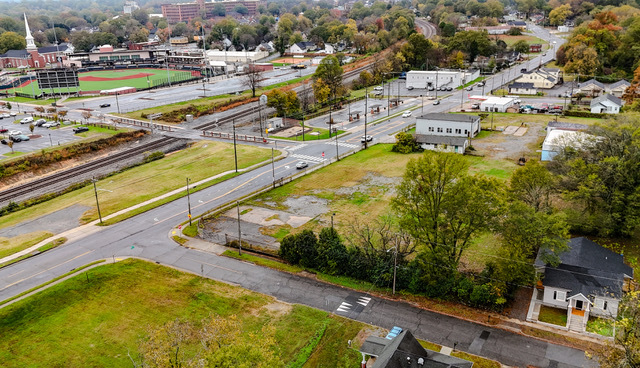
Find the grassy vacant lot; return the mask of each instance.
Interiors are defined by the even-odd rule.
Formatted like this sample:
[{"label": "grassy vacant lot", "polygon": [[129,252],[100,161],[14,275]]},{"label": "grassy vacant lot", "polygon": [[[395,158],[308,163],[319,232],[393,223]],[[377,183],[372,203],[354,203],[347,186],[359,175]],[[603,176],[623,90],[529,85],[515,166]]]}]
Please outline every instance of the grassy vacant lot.
[{"label": "grassy vacant lot", "polygon": [[[348,348],[347,340],[353,339],[364,325],[303,306],[280,303],[271,297],[139,260],[126,260],[114,265],[105,265],[89,271],[89,283],[83,274],[0,310],[0,359],[5,367],[45,366],[110,367],[131,366],[127,353],[134,355],[138,348],[138,341],[147,334],[148,328],[157,328],[167,322],[178,318],[198,324],[202,319],[212,316],[226,316],[236,315],[242,326],[242,334],[260,333],[262,326],[272,326],[276,328],[277,354],[283,362],[291,363],[325,323],[327,327],[309,361],[332,361],[331,366],[352,366],[359,362],[360,353]],[[305,366],[320,366],[312,363]]]},{"label": "grassy vacant lot", "polygon": [[[356,220],[361,223],[369,223],[390,211],[390,201],[394,193],[394,186],[400,181],[409,159],[418,158],[421,154],[412,154],[404,155],[391,152],[391,144],[377,144],[368,149],[350,156],[330,166],[314,172],[293,182],[260,195],[248,204],[286,210],[285,200],[290,197],[313,195],[328,201],[329,211],[296,230],[309,229],[316,231],[330,223],[330,213],[335,213],[334,222],[341,233],[346,234],[349,230],[349,226]],[[514,163],[503,160],[493,160],[479,157],[465,156],[469,163],[471,172],[506,180],[517,167]],[[492,254],[493,242],[490,237],[486,237],[486,242],[480,241],[470,248],[469,259],[484,259],[481,253]],[[280,238],[289,233],[290,226],[263,228],[263,233]]]},{"label": "grassy vacant lot", "polygon": [[[100,205],[102,217],[184,186],[188,176],[192,183],[234,168],[234,158],[233,145],[228,143],[208,142],[202,141],[189,148],[170,155],[164,158],[123,172],[104,179],[98,182]],[[80,189],[32,207],[4,216],[0,218],[0,227],[10,226],[42,216],[73,205],[80,205],[92,207],[82,218],[81,222],[88,222],[97,219],[97,211],[95,207],[95,199],[92,185]],[[263,161],[271,157],[271,151],[250,146],[238,145],[238,164],[240,168],[247,167]]]},{"label": "grassy vacant lot", "polygon": [[544,50],[544,46],[548,44],[547,42],[537,37],[525,34],[517,36],[505,35],[498,35],[497,37],[505,42],[508,46],[512,46],[515,43],[521,40],[526,41],[529,45],[534,44],[542,44]]}]

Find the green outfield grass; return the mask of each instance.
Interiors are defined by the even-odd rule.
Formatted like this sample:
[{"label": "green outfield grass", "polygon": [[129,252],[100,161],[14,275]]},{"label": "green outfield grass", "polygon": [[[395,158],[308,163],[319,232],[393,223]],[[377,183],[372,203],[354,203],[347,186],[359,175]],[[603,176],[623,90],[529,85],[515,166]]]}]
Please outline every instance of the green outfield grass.
[{"label": "green outfield grass", "polygon": [[[80,83],[80,91],[97,91],[123,87],[145,88],[154,86],[162,83],[166,83],[168,73],[172,81],[180,81],[188,79],[192,77],[191,72],[186,71],[159,69],[125,69],[123,70],[104,70],[79,73]],[[10,93],[18,92],[19,93],[39,95],[42,91],[39,88],[38,83],[35,79],[33,82],[19,87],[6,90]],[[86,77],[109,78],[113,80],[101,81],[82,81]],[[53,89],[57,92],[64,93],[70,92],[72,93],[76,92],[74,88],[63,88],[59,89]],[[152,74],[147,77],[146,75],[131,79],[117,79],[137,75],[140,74]],[[48,88],[45,92],[51,92]]]}]

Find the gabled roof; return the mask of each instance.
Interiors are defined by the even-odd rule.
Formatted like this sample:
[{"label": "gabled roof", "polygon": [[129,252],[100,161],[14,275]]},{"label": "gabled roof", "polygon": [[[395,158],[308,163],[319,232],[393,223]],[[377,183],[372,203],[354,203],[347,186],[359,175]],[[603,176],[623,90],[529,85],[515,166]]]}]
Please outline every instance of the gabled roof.
[{"label": "gabled roof", "polygon": [[536,260],[536,266],[545,266],[543,282],[544,286],[552,287],[569,290],[568,296],[582,294],[587,297],[597,295],[615,298],[621,298],[624,281],[625,277],[633,278],[633,269],[623,262],[623,256],[603,247],[587,238],[581,237],[571,239],[568,244],[569,250],[559,255],[560,263],[557,267],[552,267],[543,263],[542,258],[544,251],[540,251]]},{"label": "gabled roof", "polygon": [[618,106],[622,106],[622,100],[617,97],[610,94],[603,94],[603,95],[596,98],[592,100],[590,106],[594,106],[600,104],[605,101],[609,101],[617,105]]},{"label": "gabled roof", "polygon": [[605,89],[605,88],[604,84],[594,79],[591,79],[583,83],[579,84],[579,88],[583,88],[589,85],[594,85],[600,88],[601,89]]},{"label": "gabled roof", "polygon": [[511,89],[535,89],[534,84],[529,82],[513,82],[512,84],[508,86]]},{"label": "gabled roof", "polygon": [[296,45],[301,49],[315,48],[316,46],[317,45],[313,42],[305,41],[301,42],[299,42],[294,45]]},{"label": "gabled roof", "polygon": [[479,116],[472,115],[458,114],[436,113],[428,113],[417,117],[418,119],[433,120],[439,120],[456,122],[473,123],[480,119]]},{"label": "gabled roof", "polygon": [[48,53],[59,52],[57,51],[62,52],[67,50],[68,46],[67,44],[59,44],[61,45],[53,46],[47,46],[38,48],[38,53],[43,54]]},{"label": "gabled roof", "polygon": [[609,90],[619,87],[623,86],[622,87],[626,88],[631,85],[630,84],[629,82],[623,79],[622,80],[615,82],[609,85]]},{"label": "gabled roof", "polygon": [[[404,330],[397,336],[391,340],[384,339],[376,337],[369,337],[362,345],[359,349],[361,353],[377,357],[371,368],[460,368],[470,368],[474,365],[469,361],[425,349],[408,330]],[[422,365],[418,365],[419,361],[421,361]]]}]

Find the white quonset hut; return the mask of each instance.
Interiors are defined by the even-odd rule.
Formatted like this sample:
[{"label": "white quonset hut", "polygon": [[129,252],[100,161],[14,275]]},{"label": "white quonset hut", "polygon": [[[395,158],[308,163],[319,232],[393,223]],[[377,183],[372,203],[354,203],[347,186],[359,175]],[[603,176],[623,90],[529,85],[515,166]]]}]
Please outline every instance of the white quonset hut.
[{"label": "white quonset hut", "polygon": [[440,71],[409,71],[406,75],[406,87],[408,88],[425,89],[429,87],[449,87],[456,88],[480,77],[479,70],[467,71],[438,70]]},{"label": "white quonset hut", "polygon": [[481,103],[480,108],[481,111],[490,112],[506,112],[507,108],[508,108],[514,105],[516,100],[515,98],[507,97],[489,97]]},{"label": "white quonset hut", "polygon": [[459,114],[432,113],[422,115],[416,118],[416,141],[423,149],[447,152],[451,152],[463,154],[469,145],[470,138],[474,137],[481,131],[480,120],[478,116]]}]

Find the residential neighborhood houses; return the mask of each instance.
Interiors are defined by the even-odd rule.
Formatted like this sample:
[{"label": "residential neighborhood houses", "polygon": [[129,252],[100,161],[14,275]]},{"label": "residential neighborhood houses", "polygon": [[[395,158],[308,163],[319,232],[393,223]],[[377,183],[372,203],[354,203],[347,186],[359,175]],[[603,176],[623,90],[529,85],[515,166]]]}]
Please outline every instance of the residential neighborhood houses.
[{"label": "residential neighborhood houses", "polygon": [[[0,261],[0,308],[17,332],[33,325],[13,310],[41,295],[26,295],[38,279],[45,283],[64,274],[54,263],[88,275],[79,290],[110,282],[99,270],[127,265],[131,258],[151,260],[151,267],[173,267],[204,284],[186,294],[203,296],[177,318],[178,293],[163,290],[169,307],[147,306],[156,287],[131,313],[156,317],[145,331],[122,323],[123,340],[137,355],[128,356],[135,366],[170,329],[181,329],[182,339],[171,347],[202,346],[202,362],[213,362],[217,351],[201,340],[194,327],[226,329],[238,356],[248,340],[264,339],[265,345],[236,361],[313,362],[319,356],[362,357],[361,368],[512,366],[589,366],[585,342],[625,352],[640,348],[624,344],[640,314],[633,314],[640,210],[635,204],[640,182],[635,168],[640,104],[640,69],[629,70],[634,49],[633,26],[640,17],[635,5],[580,7],[562,1],[542,10],[538,4],[461,1],[427,3],[230,0],[156,4],[126,0],[114,10],[99,3],[73,5],[71,0],[61,0],[61,14],[42,8],[0,15],[0,178],[0,197],[20,184],[25,192],[10,198],[0,212],[0,251],[25,237],[25,242]],[[110,164],[79,182],[26,198],[33,178],[76,169],[76,164],[115,156],[135,149],[136,161],[116,169],[129,174],[140,168],[149,170],[138,183],[111,185],[121,179]],[[125,361],[121,345],[70,335],[73,345],[98,345],[108,364]],[[228,302],[242,308],[220,307],[232,293],[225,287],[209,302],[216,289],[206,278],[259,292],[261,296]],[[55,211],[65,211],[63,230],[35,239]],[[72,196],[90,188],[71,210],[46,199],[64,191]],[[447,313],[446,329],[414,316]],[[610,50],[592,47],[595,34],[611,36]],[[89,144],[87,157],[74,157],[75,147]],[[301,340],[282,350],[283,334]],[[42,343],[59,345],[58,336],[39,337]],[[177,161],[167,178],[155,172]],[[22,354],[19,346],[7,353],[13,362]],[[597,351],[594,359],[624,361]],[[39,160],[55,159],[55,173]],[[62,365],[65,351],[47,361]],[[124,216],[132,204],[146,210]],[[68,82],[60,83],[61,73],[73,71]],[[39,242],[63,239],[60,247]],[[101,144],[116,141],[108,153]],[[299,307],[320,309],[317,316]],[[259,319],[265,328],[250,331]],[[325,284],[327,274],[338,286]],[[100,252],[88,252],[84,241]],[[298,279],[309,288],[296,289]]]}]

